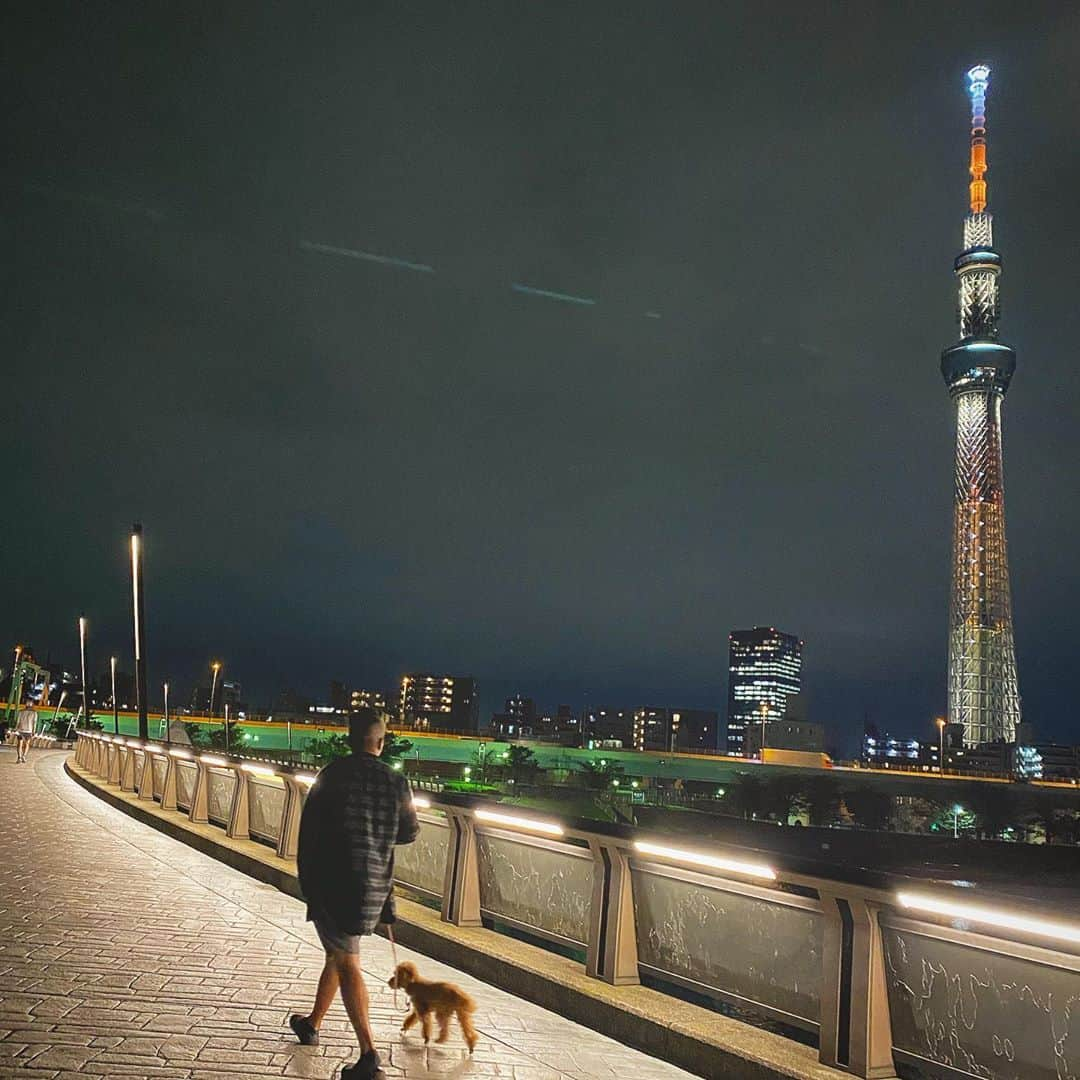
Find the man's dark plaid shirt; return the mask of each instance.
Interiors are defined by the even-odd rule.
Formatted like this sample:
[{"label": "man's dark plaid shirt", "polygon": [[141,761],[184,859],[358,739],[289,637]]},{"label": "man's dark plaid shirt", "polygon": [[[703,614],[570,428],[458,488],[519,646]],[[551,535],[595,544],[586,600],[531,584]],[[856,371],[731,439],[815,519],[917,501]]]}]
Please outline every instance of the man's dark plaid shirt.
[{"label": "man's dark plaid shirt", "polygon": [[320,772],[307,797],[302,814],[299,837],[298,860],[300,886],[308,905],[308,918],[328,922],[347,934],[370,934],[380,921],[393,921],[392,879],[394,845],[414,842],[420,828],[405,778],[371,754],[355,754],[333,761]]}]

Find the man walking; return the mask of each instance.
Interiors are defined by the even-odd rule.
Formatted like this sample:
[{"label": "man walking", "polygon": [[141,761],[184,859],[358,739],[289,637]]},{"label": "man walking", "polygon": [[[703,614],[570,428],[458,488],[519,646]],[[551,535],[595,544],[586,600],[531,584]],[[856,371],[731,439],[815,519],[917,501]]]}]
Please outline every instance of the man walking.
[{"label": "man walking", "polygon": [[360,1044],[361,1058],[341,1071],[342,1080],[381,1080],[384,1076],[370,1025],[368,999],[359,959],[361,935],[373,933],[379,922],[393,922],[393,846],[414,842],[420,829],[405,778],[379,760],[386,732],[382,714],[370,709],[354,713],[350,720],[351,755],[334,761],[321,771],[309,793],[302,814],[299,837],[298,862],[300,886],[308,905],[308,915],[327,954],[310,1015],[292,1015],[290,1025],[302,1044],[316,1045],[321,1023],[338,990]]},{"label": "man walking", "polygon": [[37,726],[37,714],[29,701],[22,705],[17,714],[16,731],[17,763],[27,762],[27,753]]}]

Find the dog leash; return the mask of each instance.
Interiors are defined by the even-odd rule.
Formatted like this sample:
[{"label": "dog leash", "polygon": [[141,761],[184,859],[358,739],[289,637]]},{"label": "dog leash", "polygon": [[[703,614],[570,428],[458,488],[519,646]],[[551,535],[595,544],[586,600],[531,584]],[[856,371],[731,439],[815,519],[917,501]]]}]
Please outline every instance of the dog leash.
[{"label": "dog leash", "polygon": [[394,981],[394,1006],[395,1010],[399,1008],[398,990],[396,977],[398,965],[398,961],[396,948],[396,944],[391,923],[386,923],[387,934],[391,945],[393,965]]}]

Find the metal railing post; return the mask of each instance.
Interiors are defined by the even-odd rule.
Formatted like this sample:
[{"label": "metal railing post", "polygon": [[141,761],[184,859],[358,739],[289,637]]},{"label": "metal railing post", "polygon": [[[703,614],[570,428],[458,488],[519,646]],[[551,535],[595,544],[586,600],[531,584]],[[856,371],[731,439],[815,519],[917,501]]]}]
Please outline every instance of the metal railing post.
[{"label": "metal railing post", "polygon": [[837,895],[821,892],[820,896],[825,919],[823,947],[823,975],[819,1059],[824,1064],[844,1069],[852,1075],[870,1080],[889,1080],[896,1078],[882,936],[878,919],[879,905],[855,895]]},{"label": "metal railing post", "polygon": [[191,799],[191,803],[188,816],[190,822],[200,824],[208,824],[208,794],[210,767],[198,758],[194,758],[197,772]]},{"label": "metal railing post", "polygon": [[121,774],[121,760],[125,747],[115,739],[108,743],[108,756],[107,783],[119,785]]},{"label": "metal railing post", "polygon": [[282,773],[286,791],[280,826],[277,853],[279,857],[291,859],[297,856],[300,819],[304,800],[305,786],[293,776],[287,773]]},{"label": "metal railing post", "polygon": [[608,843],[599,838],[590,838],[589,846],[594,862],[592,899],[586,965],[587,974],[613,985],[639,984],[636,926],[629,855],[624,846]]},{"label": "metal railing post", "polygon": [[443,921],[459,926],[481,927],[479,877],[475,825],[469,812],[454,808],[444,807],[451,832],[443,892],[441,916]]},{"label": "metal railing post", "polygon": [[143,766],[137,793],[140,799],[153,801],[153,778],[155,757],[160,755],[160,751],[149,746],[144,749]]},{"label": "metal railing post", "polygon": [[233,771],[235,778],[235,785],[226,830],[226,835],[231,838],[240,839],[250,839],[249,822],[250,824],[249,807],[251,777],[238,764],[230,762],[227,767]]},{"label": "metal railing post", "polygon": [[123,757],[120,772],[120,787],[122,791],[131,792],[135,791],[135,781],[134,777],[136,748],[130,745],[125,744],[123,751]]}]

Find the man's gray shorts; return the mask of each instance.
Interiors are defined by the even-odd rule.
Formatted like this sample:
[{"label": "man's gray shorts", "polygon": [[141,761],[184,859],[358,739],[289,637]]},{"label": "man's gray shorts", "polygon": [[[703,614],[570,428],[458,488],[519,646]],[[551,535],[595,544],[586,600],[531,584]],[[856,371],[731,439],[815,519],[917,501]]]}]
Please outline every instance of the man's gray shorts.
[{"label": "man's gray shorts", "polygon": [[343,931],[330,921],[320,917],[312,920],[320,941],[327,952],[342,952],[352,954],[360,954],[360,935],[347,933]]}]

